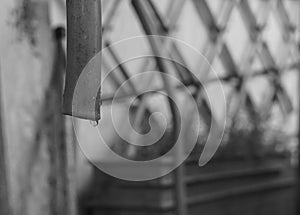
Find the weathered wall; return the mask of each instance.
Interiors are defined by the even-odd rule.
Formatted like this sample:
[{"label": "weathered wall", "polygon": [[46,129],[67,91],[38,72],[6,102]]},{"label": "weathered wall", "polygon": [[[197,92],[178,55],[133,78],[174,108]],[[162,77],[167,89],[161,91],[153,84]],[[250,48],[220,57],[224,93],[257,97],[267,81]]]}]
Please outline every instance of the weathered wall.
[{"label": "weathered wall", "polygon": [[44,100],[45,90],[49,81],[49,76],[51,72],[53,47],[52,42],[52,35],[49,23],[49,17],[48,8],[46,1],[40,0],[36,1],[18,0],[2,0],[0,10],[0,26],[1,30],[0,53],[0,59],[2,82],[2,90],[4,109],[4,118],[8,165],[9,172],[8,177],[11,203],[13,210],[13,214],[18,215],[25,214],[36,215],[49,214],[49,198],[47,194],[49,191],[48,170],[49,172],[49,160],[47,150],[47,140],[43,137],[38,137],[37,132],[41,116],[45,110],[41,109]]}]

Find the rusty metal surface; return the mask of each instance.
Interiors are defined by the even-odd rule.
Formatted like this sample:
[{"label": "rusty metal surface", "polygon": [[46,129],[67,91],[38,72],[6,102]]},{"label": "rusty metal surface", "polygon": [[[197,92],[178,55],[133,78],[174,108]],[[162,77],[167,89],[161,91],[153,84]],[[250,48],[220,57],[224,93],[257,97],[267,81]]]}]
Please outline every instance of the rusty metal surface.
[{"label": "rusty metal surface", "polygon": [[67,72],[65,84],[65,90],[63,98],[63,113],[69,115],[85,119],[96,121],[100,120],[100,93],[101,73],[100,62],[91,63],[93,72],[87,77],[86,74],[84,78],[85,86],[80,88],[80,90],[74,90],[77,86],[80,76],[88,63],[101,49],[101,36],[102,32],[101,23],[101,1],[99,0],[90,1],[80,0],[68,0],[67,3]]}]

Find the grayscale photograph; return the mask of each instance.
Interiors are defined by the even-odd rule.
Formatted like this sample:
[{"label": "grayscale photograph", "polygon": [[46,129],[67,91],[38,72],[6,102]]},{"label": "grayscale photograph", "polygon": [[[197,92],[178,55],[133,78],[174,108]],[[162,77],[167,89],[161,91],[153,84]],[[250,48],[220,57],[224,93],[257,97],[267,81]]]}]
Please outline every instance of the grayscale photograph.
[{"label": "grayscale photograph", "polygon": [[0,215],[300,215],[300,0],[1,0],[0,5]]}]

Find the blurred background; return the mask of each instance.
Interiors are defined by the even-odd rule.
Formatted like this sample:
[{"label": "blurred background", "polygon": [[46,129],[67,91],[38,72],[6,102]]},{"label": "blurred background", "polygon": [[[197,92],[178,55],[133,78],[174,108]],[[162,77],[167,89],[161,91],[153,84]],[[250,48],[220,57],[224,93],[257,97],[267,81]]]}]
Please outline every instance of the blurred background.
[{"label": "blurred background", "polygon": [[[61,108],[66,66],[66,37],[67,25],[66,2],[62,0],[2,0],[0,10],[0,101],[0,214],[27,215],[55,214],[86,215],[136,215],[172,214],[185,215],[233,215],[237,214],[288,215],[299,214],[300,207],[299,168],[298,170],[299,137],[300,0],[102,0],[102,46],[106,51],[102,54],[101,117],[99,124],[62,115]],[[177,169],[158,179],[141,182],[132,182],[112,177],[98,169],[100,163],[124,172],[134,171],[134,167],[117,162],[109,157],[100,141],[104,143],[120,156],[137,161],[151,160],[166,154],[173,145],[177,135],[176,125],[178,118],[173,104],[166,97],[175,94],[177,108],[184,111],[180,120],[184,132],[183,146],[196,132],[198,141],[190,154],[184,149],[181,153],[188,158]],[[198,162],[213,123],[221,131],[226,120],[223,139],[212,159],[204,167],[199,167]],[[163,78],[158,72],[151,76],[144,75],[140,78],[130,78],[147,71],[166,72],[177,78],[188,89],[192,96],[188,97],[186,92]],[[141,147],[149,140],[132,136],[132,129],[142,134],[150,132],[153,138],[160,137],[152,147]],[[146,56],[165,53],[177,63],[163,63],[154,56],[128,60],[135,53]],[[134,142],[138,142],[139,146],[132,145],[117,133],[119,127]],[[157,35],[176,38],[172,41],[156,37],[156,44],[144,35]],[[169,163],[162,162],[150,167],[163,173]],[[116,102],[112,102],[116,92],[121,93]],[[140,96],[146,89],[156,92]],[[74,16],[75,24],[84,14]],[[124,126],[125,119],[129,119],[131,127]],[[197,105],[197,112],[192,107],[193,100]],[[82,1],[82,8],[89,4]],[[98,132],[103,136],[99,141]],[[121,86],[127,80],[127,85]]]}]

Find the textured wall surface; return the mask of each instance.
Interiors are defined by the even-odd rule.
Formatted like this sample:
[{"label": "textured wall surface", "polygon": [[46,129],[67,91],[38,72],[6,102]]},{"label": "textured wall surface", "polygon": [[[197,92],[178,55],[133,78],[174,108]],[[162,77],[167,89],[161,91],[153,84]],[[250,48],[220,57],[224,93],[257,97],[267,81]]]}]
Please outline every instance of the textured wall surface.
[{"label": "textured wall surface", "polygon": [[48,7],[45,1],[7,0],[1,1],[0,14],[1,41],[0,42],[0,58],[2,82],[2,91],[4,107],[4,116],[5,132],[8,155],[8,164],[9,172],[8,176],[10,195],[13,210],[13,214],[17,215],[26,214],[36,215],[49,214],[49,201],[47,193],[49,193],[48,170],[49,172],[49,159],[47,151],[47,138],[43,137],[37,137],[37,131],[44,111],[42,107],[52,65],[52,34],[50,29]]}]

